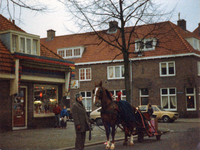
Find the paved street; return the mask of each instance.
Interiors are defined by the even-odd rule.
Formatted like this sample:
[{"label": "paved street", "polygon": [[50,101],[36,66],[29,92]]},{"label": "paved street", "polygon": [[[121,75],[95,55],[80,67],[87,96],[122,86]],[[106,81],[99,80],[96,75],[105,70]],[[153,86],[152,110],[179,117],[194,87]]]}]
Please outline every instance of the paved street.
[{"label": "paved street", "polygon": [[[50,128],[46,129],[40,129],[24,130],[4,132],[0,134],[0,150],[6,150],[8,149],[13,150],[45,150],[56,149],[65,150],[74,148],[75,138],[74,126],[73,122],[68,122],[68,126],[67,129]],[[174,141],[173,138],[179,142],[176,143],[182,143],[178,140],[179,138],[178,133],[184,133],[182,134],[193,138],[192,134],[198,134],[196,137],[197,141],[199,140],[199,131],[197,127],[200,125],[200,119],[180,119],[172,123],[159,123],[158,125],[161,130],[170,131],[170,133],[165,134],[162,136],[160,141],[157,141],[155,137],[149,138],[145,140],[143,144],[137,142],[137,139],[135,139],[135,146],[130,148],[136,149],[142,146],[147,146],[162,145],[167,143],[164,141]],[[105,148],[103,144],[106,140],[105,132],[95,126],[92,132],[92,139],[90,142],[88,139],[88,135],[87,133],[86,145],[86,149],[90,150],[95,149],[95,150],[100,146],[99,150]],[[121,146],[122,144],[120,143],[124,137],[124,133],[118,128],[116,136],[116,140],[121,141],[116,143],[118,146],[115,147],[125,149]],[[95,145],[95,147],[91,147],[90,145]]]}]

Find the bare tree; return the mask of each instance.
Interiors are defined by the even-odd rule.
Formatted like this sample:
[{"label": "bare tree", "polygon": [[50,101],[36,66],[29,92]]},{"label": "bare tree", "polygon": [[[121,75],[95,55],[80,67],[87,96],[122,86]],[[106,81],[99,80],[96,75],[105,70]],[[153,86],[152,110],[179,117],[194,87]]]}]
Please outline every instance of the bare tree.
[{"label": "bare tree", "polygon": [[[7,14],[9,14],[10,19],[13,20],[18,19],[20,22],[21,12],[22,14],[22,9],[27,9],[38,12],[43,12],[47,10],[48,10],[48,8],[46,4],[40,2],[43,2],[40,0],[33,1],[29,0],[0,0],[0,10],[5,12],[7,12]],[[20,16],[16,16],[16,14],[18,15]]]},{"label": "bare tree", "polygon": [[[160,5],[156,5],[152,0],[83,0],[85,1],[77,0],[58,0],[67,6],[69,11],[73,16],[77,25],[82,29],[91,30],[96,34],[101,41],[106,43],[114,49],[120,50],[122,52],[112,59],[114,59],[120,55],[123,55],[125,74],[125,83],[126,97],[127,101],[131,102],[130,97],[131,99],[130,82],[130,63],[129,58],[130,54],[136,54],[133,51],[133,47],[135,43],[134,39],[140,37],[136,31],[138,25],[154,23],[159,21],[163,15],[167,15],[163,10],[159,11]],[[102,30],[102,33],[97,31],[105,28],[111,20],[112,21],[116,22],[121,24],[116,26],[118,31],[112,31],[108,35],[109,31],[105,32]],[[153,27],[147,35],[143,35],[143,39],[150,34],[152,34],[156,27]],[[142,52],[140,49],[137,54]],[[133,27],[125,28],[131,25]]]}]

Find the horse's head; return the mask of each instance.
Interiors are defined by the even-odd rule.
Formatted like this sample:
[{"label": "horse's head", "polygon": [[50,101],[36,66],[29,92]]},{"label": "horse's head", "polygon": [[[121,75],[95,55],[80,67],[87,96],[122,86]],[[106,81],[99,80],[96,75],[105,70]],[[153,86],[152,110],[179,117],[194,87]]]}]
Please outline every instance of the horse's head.
[{"label": "horse's head", "polygon": [[103,97],[103,91],[102,84],[102,80],[98,85],[95,81],[95,89],[93,91],[94,96],[93,101],[93,102],[96,107],[100,107],[101,105],[101,101]]}]

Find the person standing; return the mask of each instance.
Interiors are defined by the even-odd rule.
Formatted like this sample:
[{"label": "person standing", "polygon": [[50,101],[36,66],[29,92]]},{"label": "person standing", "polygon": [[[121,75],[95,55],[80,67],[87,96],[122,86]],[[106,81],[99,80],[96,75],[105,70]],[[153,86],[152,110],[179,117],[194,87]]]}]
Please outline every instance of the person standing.
[{"label": "person standing", "polygon": [[150,116],[150,119],[153,113],[153,107],[152,109],[150,102],[148,105],[148,112]]},{"label": "person standing", "polygon": [[66,130],[67,124],[67,119],[69,119],[69,114],[66,108],[66,105],[64,105],[62,110],[61,111],[60,116],[61,114],[61,124],[62,128],[65,128]]},{"label": "person standing", "polygon": [[76,102],[73,104],[72,109],[72,115],[74,122],[74,123],[76,134],[75,149],[78,150],[83,150],[84,148],[86,134],[87,133],[85,132],[90,130],[89,118],[87,114],[84,106],[82,102],[83,99],[81,94],[76,94],[75,99],[76,97]]},{"label": "person standing", "polygon": [[56,103],[54,109],[53,108],[53,113],[55,113],[55,129],[56,127],[60,128],[61,122],[60,121],[60,117],[61,107],[57,104],[59,103]]}]

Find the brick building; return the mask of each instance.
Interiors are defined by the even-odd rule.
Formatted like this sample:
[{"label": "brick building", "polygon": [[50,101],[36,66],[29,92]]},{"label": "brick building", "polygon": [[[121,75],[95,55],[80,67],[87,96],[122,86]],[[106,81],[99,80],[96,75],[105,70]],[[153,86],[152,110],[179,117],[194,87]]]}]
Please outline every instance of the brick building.
[{"label": "brick building", "polygon": [[57,54],[40,43],[40,38],[39,36],[27,33],[18,27],[12,22],[5,18],[4,16],[0,15],[0,83],[1,87],[0,94],[0,130],[10,130],[32,128],[54,127],[54,114],[52,111],[55,103],[59,103],[60,105],[67,104],[66,96],[69,91],[69,86],[70,78],[74,76],[74,62],[65,60]]},{"label": "brick building", "polygon": [[[170,21],[133,27],[125,27],[126,33],[135,28],[134,32],[137,37],[133,36],[130,40],[134,43],[130,48],[130,52],[134,52],[129,57],[130,64],[131,90],[131,103],[135,106],[151,103],[153,104],[160,105],[166,110],[179,112],[180,117],[198,117],[200,108],[200,40],[200,36],[187,30],[185,20],[178,20],[177,25],[170,22]],[[95,82],[103,81],[103,86],[113,93],[115,97],[119,91],[122,91],[123,95],[122,99],[126,100],[126,95],[124,81],[124,68],[122,55],[118,55],[122,52],[100,40],[97,35],[91,32],[78,34],[55,36],[55,30],[48,30],[47,38],[41,39],[41,43],[50,48],[64,58],[64,59],[74,61],[76,67],[75,71],[76,75],[72,82],[72,89],[70,93],[71,103],[73,103],[75,93],[80,92],[82,93],[84,99],[83,103],[88,111],[96,108],[92,104],[92,92]],[[115,32],[110,33],[109,30],[99,31],[97,32],[111,39],[113,34],[118,34],[117,27]]]}]

